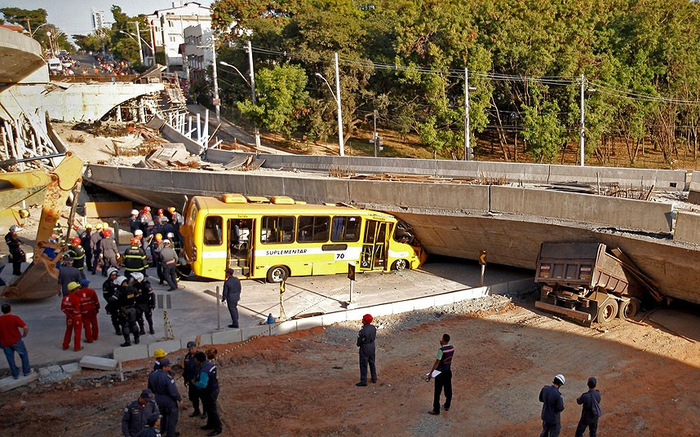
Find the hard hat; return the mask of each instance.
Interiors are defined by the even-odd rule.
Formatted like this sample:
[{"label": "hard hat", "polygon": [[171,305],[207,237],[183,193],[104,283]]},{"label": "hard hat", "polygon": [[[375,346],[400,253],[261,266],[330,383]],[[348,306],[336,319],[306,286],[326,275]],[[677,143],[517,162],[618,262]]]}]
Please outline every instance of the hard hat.
[{"label": "hard hat", "polygon": [[135,272],[131,274],[131,276],[136,282],[140,282],[143,281],[144,277],[143,273]]},{"label": "hard hat", "polygon": [[90,281],[86,279],[84,279],[80,281],[80,285],[83,287],[87,287],[90,283]]},{"label": "hard hat", "polygon": [[107,237],[111,236],[111,232],[112,233],[110,229],[104,229],[103,232],[104,236]]},{"label": "hard hat", "polygon": [[102,225],[103,225],[103,229],[109,229],[109,224],[107,222],[103,222]]},{"label": "hard hat", "polygon": [[67,286],[67,290],[72,292],[73,291],[81,287],[80,283],[76,282],[69,282]]},{"label": "hard hat", "polygon": [[170,213],[174,213],[176,210],[177,209],[173,206],[172,206],[168,208],[168,210]]},{"label": "hard hat", "polygon": [[81,243],[81,239],[77,237],[74,237],[71,241],[72,244],[75,245],[79,245]]},{"label": "hard hat", "polygon": [[565,378],[563,374],[558,374],[554,377],[554,381],[556,384],[557,380],[563,385],[565,384]]},{"label": "hard hat", "polygon": [[164,239],[161,241],[165,244],[169,244],[171,243],[169,239]]},{"label": "hard hat", "polygon": [[158,215],[160,215],[164,214],[164,210],[161,208],[162,209],[158,209]]},{"label": "hard hat", "polygon": [[135,209],[132,209],[131,212],[132,215],[138,215],[139,213],[139,211]]},{"label": "hard hat", "polygon": [[117,274],[119,273],[119,269],[115,267],[110,267],[107,271],[107,275],[110,276],[114,273]]},{"label": "hard hat", "polygon": [[147,226],[155,226],[155,225],[154,221],[150,220],[149,220],[147,224]]},{"label": "hard hat", "polygon": [[136,229],[134,233],[135,235],[136,236],[141,236],[143,235],[143,231],[141,229],[137,229],[137,231]]},{"label": "hard hat", "polygon": [[85,229],[92,229],[92,225],[89,223],[88,222],[85,226]]},{"label": "hard hat", "polygon": [[373,320],[373,316],[372,318],[371,314],[365,314],[362,319],[363,323],[368,324],[370,324]]},{"label": "hard hat", "polygon": [[145,206],[143,210],[145,211],[143,212],[150,212],[151,210],[150,206]]},{"label": "hard hat", "polygon": [[103,228],[103,224],[101,223],[99,223],[95,226],[96,230],[102,230]]},{"label": "hard hat", "polygon": [[140,243],[140,240],[138,238],[134,237],[135,238],[131,238],[130,243],[132,245],[137,245],[137,247]]},{"label": "hard hat", "polygon": [[174,233],[170,232],[167,233],[167,238],[172,240],[174,237]]},{"label": "hard hat", "polygon": [[118,286],[122,285],[123,282],[127,281],[127,279],[126,277],[122,275],[123,276],[118,276],[113,282],[113,284]]},{"label": "hard hat", "polygon": [[155,240],[158,241],[162,241],[163,238],[161,233],[156,233],[155,236]]},{"label": "hard hat", "polygon": [[162,349],[158,348],[160,349],[156,349],[153,354],[154,358],[158,359],[163,358],[167,356],[166,352]]},{"label": "hard hat", "polygon": [[19,213],[20,218],[24,219],[29,217],[30,216],[30,212],[26,209],[21,209],[20,208]]},{"label": "hard hat", "polygon": [[10,232],[17,232],[23,229],[19,226],[17,225],[12,225],[10,228]]}]

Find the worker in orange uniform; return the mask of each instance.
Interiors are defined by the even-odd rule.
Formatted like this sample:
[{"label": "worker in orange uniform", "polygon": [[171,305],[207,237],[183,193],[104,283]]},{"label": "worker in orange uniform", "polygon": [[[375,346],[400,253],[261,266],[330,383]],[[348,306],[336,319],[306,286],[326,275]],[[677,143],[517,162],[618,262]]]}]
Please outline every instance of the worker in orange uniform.
[{"label": "worker in orange uniform", "polygon": [[66,350],[69,348],[72,334],[74,337],[74,350],[77,351],[81,350],[82,320],[80,309],[80,297],[77,291],[81,288],[80,284],[77,282],[71,282],[66,286],[69,293],[63,297],[61,305],[61,310],[66,316],[66,329],[63,341],[63,349]]},{"label": "worker in orange uniform", "polygon": [[91,281],[87,280],[82,280],[80,284],[81,288],[78,292],[80,299],[80,307],[81,317],[84,325],[87,344],[97,340],[99,335],[99,330],[97,318],[97,314],[100,308],[100,303],[96,291],[88,287]]}]

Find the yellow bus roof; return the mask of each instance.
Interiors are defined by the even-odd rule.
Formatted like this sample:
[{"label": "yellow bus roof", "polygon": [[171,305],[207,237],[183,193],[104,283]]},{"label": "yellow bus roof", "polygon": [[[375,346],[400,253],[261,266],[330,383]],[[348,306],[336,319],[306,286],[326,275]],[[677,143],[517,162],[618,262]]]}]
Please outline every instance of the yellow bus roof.
[{"label": "yellow bus roof", "polygon": [[222,201],[222,197],[204,196],[194,196],[191,201],[197,205],[198,210],[210,214],[230,215],[249,214],[317,214],[340,215],[367,215],[385,219],[396,219],[393,215],[387,213],[370,210],[356,208],[352,206],[343,204],[330,205],[326,204],[286,203],[282,204],[266,203],[261,203],[259,196],[254,197],[254,203],[237,203],[239,202],[229,203]]}]

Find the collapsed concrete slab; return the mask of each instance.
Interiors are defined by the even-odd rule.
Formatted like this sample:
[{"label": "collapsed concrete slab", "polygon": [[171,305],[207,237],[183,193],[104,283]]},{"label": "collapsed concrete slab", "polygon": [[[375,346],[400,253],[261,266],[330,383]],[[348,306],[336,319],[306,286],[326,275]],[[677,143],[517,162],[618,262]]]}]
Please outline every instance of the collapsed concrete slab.
[{"label": "collapsed concrete slab", "polygon": [[1,379],[0,380],[0,392],[6,392],[13,389],[23,386],[35,381],[39,379],[39,375],[37,372],[33,372],[26,376],[20,375],[18,379],[15,379],[11,376]]},{"label": "collapsed concrete slab", "polygon": [[119,362],[113,359],[91,356],[85,356],[79,361],[79,366],[86,369],[107,370],[115,370]]}]

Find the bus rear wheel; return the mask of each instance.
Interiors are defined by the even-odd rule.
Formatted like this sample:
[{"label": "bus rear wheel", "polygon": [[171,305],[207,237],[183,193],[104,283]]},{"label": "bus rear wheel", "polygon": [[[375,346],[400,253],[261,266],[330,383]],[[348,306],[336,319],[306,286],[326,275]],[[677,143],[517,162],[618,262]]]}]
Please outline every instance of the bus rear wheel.
[{"label": "bus rear wheel", "polygon": [[289,277],[289,273],[288,269],[284,266],[274,266],[268,270],[267,277],[267,282],[278,283],[285,281]]},{"label": "bus rear wheel", "polygon": [[402,270],[406,270],[409,266],[408,261],[404,259],[398,259],[400,260],[396,260],[393,264],[393,270],[401,271]]}]

